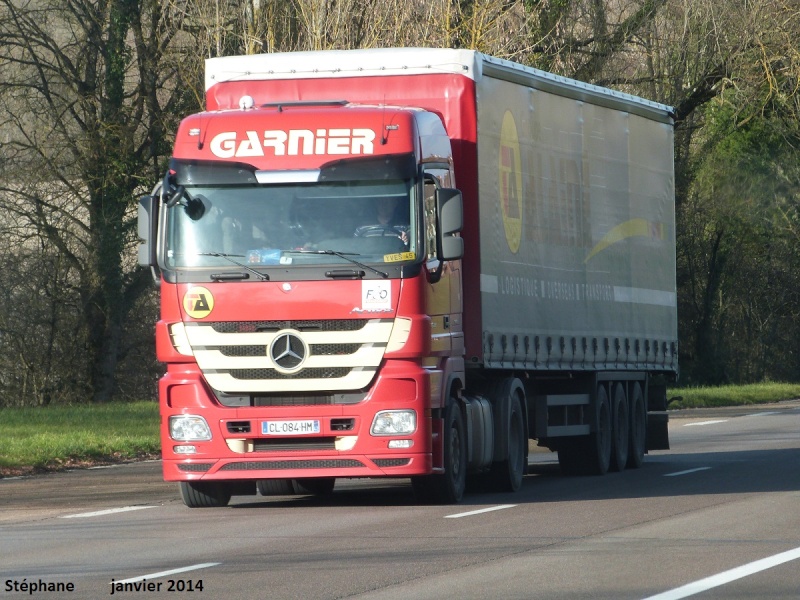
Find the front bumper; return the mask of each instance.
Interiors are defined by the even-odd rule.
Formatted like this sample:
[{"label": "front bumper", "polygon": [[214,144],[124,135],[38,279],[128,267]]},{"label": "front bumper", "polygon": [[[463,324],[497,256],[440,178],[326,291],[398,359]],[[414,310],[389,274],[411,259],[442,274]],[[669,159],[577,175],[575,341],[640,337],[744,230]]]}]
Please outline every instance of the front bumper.
[{"label": "front bumper", "polygon": [[[432,473],[432,420],[428,401],[429,381],[427,372],[413,363],[389,365],[377,378],[363,401],[353,404],[227,407],[218,403],[195,365],[185,365],[167,373],[160,382],[163,474],[166,481],[241,480],[328,477],[406,477]],[[371,435],[370,431],[375,413],[392,409],[415,410],[417,425],[413,433],[388,436]],[[169,417],[182,414],[203,416],[212,432],[212,439],[207,441],[177,441],[170,438]],[[314,420],[319,422],[319,430],[312,435],[265,435],[261,433],[263,421]],[[390,448],[390,441],[401,442],[408,447]]]}]

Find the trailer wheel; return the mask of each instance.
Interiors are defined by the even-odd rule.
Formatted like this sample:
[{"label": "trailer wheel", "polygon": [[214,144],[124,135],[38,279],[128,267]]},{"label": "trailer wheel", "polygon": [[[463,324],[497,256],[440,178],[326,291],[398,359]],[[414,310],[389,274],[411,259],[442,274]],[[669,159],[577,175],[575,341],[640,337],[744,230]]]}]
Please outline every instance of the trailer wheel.
[{"label": "trailer wheel", "polygon": [[603,476],[609,469],[612,451],[612,417],[610,403],[605,389],[602,385],[597,388],[596,409],[596,430],[592,432],[587,441],[586,464],[586,473]]},{"label": "trailer wheel", "polygon": [[612,449],[610,466],[610,470],[615,471],[621,471],[625,469],[628,460],[630,440],[630,431],[629,408],[627,397],[624,386],[620,383],[615,383],[613,387],[612,410]]},{"label": "trailer wheel", "polygon": [[527,437],[525,432],[524,417],[518,393],[512,393],[509,403],[509,419],[507,437],[507,459],[492,465],[491,474],[493,488],[499,491],[515,492],[521,487],[526,465],[527,451]]},{"label": "trailer wheel", "polygon": [[640,384],[638,382],[633,385],[630,401],[630,446],[627,463],[627,468],[638,468],[642,465],[646,448],[647,414],[643,395]]},{"label": "trailer wheel", "polygon": [[418,501],[425,503],[447,504],[460,502],[463,496],[466,480],[466,441],[464,421],[460,408],[457,402],[451,399],[446,409],[443,429],[444,439],[444,474],[412,477],[412,487]]},{"label": "trailer wheel", "polygon": [[256,485],[258,493],[263,496],[272,496],[293,495],[296,493],[292,479],[263,479],[257,481]]},{"label": "trailer wheel", "polygon": [[227,506],[231,497],[231,488],[220,482],[180,482],[179,486],[182,499],[185,505],[190,508],[214,508]]}]

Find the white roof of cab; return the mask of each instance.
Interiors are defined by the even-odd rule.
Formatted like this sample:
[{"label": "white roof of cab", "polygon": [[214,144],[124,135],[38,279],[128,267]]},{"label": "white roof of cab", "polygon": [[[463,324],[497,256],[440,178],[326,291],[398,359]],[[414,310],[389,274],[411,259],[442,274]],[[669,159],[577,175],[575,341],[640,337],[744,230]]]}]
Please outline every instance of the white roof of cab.
[{"label": "white roof of cab", "polygon": [[314,51],[260,54],[212,58],[206,60],[205,86],[207,90],[217,83],[229,81],[282,79],[351,77],[355,75],[383,75],[441,73],[459,73],[475,79],[476,52],[469,50],[418,48],[379,48],[371,49]]}]

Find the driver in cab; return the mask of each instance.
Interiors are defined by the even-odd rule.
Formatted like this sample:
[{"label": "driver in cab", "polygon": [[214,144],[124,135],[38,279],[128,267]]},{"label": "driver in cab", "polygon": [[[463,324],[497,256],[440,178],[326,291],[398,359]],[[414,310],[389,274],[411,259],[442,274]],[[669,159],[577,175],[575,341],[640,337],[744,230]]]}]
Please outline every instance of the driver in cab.
[{"label": "driver in cab", "polygon": [[401,202],[399,198],[395,197],[381,197],[374,201],[374,215],[368,224],[358,227],[354,234],[357,237],[364,237],[391,236],[399,238],[406,245],[408,245],[408,233],[409,227],[408,218],[403,218],[400,214]]}]

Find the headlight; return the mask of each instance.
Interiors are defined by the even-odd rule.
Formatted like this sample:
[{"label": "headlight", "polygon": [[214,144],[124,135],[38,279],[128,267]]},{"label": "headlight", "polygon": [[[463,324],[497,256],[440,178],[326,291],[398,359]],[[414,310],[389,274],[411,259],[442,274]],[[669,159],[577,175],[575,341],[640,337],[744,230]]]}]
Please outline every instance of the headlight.
[{"label": "headlight", "polygon": [[385,411],[381,411],[376,414],[372,424],[371,431],[372,435],[381,436],[408,434],[414,433],[416,429],[416,413],[412,410],[389,410]]},{"label": "headlight", "polygon": [[171,416],[169,420],[171,439],[178,441],[210,441],[212,437],[210,429],[206,421],[203,417],[191,415],[181,415],[177,416]]}]

